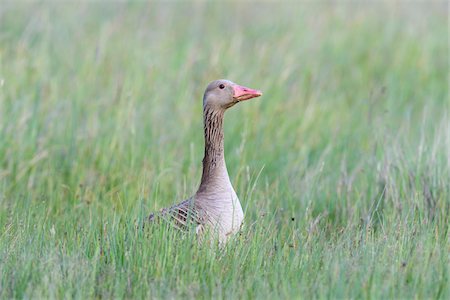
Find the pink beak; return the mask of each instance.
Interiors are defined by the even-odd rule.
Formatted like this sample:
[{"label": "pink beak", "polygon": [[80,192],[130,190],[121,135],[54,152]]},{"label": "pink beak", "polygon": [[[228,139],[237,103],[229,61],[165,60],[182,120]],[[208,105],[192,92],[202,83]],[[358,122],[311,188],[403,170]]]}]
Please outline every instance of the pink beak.
[{"label": "pink beak", "polygon": [[247,100],[253,98],[258,97],[262,95],[262,92],[258,90],[256,90],[242,86],[237,85],[233,85],[234,93],[234,94],[233,98],[239,101]]}]

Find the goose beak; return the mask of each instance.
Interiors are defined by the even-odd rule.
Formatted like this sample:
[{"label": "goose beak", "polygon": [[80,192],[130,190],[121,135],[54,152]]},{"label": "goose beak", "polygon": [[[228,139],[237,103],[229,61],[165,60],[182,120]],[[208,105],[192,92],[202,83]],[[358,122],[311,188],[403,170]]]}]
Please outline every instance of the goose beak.
[{"label": "goose beak", "polygon": [[262,92],[258,90],[256,90],[242,86],[237,85],[233,85],[234,93],[233,98],[239,101],[249,100],[249,99],[261,96],[262,94]]}]

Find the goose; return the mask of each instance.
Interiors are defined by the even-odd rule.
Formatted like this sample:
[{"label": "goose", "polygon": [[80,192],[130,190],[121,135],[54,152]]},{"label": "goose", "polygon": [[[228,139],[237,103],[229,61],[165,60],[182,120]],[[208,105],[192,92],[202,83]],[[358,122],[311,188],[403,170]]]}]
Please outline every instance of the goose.
[{"label": "goose", "polygon": [[174,221],[178,228],[186,228],[188,224],[194,224],[197,235],[202,235],[208,230],[216,235],[220,243],[226,242],[228,238],[238,232],[243,222],[244,216],[241,204],[230,180],[225,161],[224,152],[224,135],[223,124],[225,111],[239,102],[251,99],[262,95],[261,91],[242,86],[225,79],[221,79],[210,82],[204,91],[203,102],[204,139],[205,143],[204,157],[202,161],[203,167],[200,185],[196,193],[191,197],[171,207],[162,209],[157,213],[150,214],[149,220],[153,222],[159,217]]}]

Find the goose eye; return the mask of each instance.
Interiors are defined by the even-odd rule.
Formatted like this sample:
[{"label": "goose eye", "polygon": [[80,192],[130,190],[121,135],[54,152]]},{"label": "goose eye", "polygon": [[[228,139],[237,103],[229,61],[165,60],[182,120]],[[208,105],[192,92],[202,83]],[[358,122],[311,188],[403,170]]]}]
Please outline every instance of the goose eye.
[{"label": "goose eye", "polygon": [[220,84],[219,87],[220,89],[224,89],[225,87],[225,85],[224,84]]}]

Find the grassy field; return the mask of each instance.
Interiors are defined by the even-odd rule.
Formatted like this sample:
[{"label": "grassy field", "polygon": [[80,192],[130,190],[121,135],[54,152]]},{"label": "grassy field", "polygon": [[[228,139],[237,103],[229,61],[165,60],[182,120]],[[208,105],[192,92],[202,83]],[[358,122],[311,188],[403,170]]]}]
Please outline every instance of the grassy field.
[{"label": "grassy field", "polygon": [[[227,2],[205,3],[21,3],[1,1],[0,18],[0,298],[235,298],[416,298],[449,299],[450,295],[450,110],[449,90],[448,4],[412,2],[320,5],[309,2],[284,4]],[[202,93],[208,81],[222,77],[264,91],[263,97],[238,105],[225,114],[225,153],[230,177],[246,212],[245,227],[224,249],[200,245],[193,234],[182,235],[165,225],[141,229],[147,214],[192,195],[199,184],[203,152]]]}]

